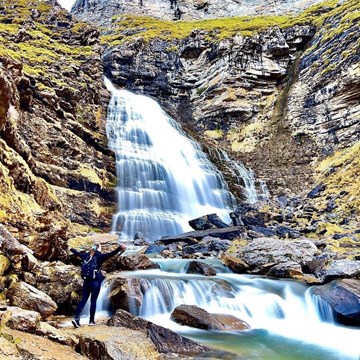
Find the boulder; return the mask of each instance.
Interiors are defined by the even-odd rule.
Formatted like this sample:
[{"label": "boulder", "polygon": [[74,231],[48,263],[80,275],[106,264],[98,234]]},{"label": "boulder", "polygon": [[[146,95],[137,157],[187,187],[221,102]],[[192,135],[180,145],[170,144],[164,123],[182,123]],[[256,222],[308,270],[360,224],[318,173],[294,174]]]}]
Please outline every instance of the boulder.
[{"label": "boulder", "polygon": [[183,325],[192,327],[207,330],[223,330],[225,329],[222,323],[216,319],[213,315],[209,313],[205,310],[195,305],[181,305],[176,307],[171,314],[171,320]]},{"label": "boulder", "polygon": [[21,359],[51,360],[86,360],[88,358],[81,355],[71,348],[67,346],[64,346],[50,340],[37,335],[7,328],[3,328],[1,333],[5,334],[6,338],[11,340],[15,345],[17,349],[21,354]]},{"label": "boulder", "polygon": [[143,296],[142,287],[148,286],[146,280],[139,279],[135,278],[123,278],[117,277],[108,280],[109,286],[109,300],[113,310],[122,309],[128,311],[136,311],[141,305],[143,301]]},{"label": "boulder", "polygon": [[207,347],[201,345],[185,337],[179,335],[169,329],[164,328],[139,317],[136,317],[125,311],[118,309],[111,319],[107,323],[109,326],[122,327],[140,331],[147,335],[156,348],[160,353],[167,354],[195,355],[209,351]]},{"label": "boulder", "polygon": [[271,268],[267,274],[269,276],[280,278],[296,278],[302,276],[303,274],[302,268],[300,264],[296,262],[291,261],[287,261],[289,262],[280,263],[272,267]]},{"label": "boulder", "polygon": [[241,273],[245,273],[249,270],[249,265],[241,259],[237,257],[228,254],[224,254],[221,258],[222,263],[230,268],[233,272],[241,274]]},{"label": "boulder", "polygon": [[325,271],[324,278],[325,281],[329,281],[333,279],[340,278],[356,278],[360,279],[360,260],[349,260],[345,259],[343,260],[334,260],[330,262]]},{"label": "boulder", "polygon": [[138,255],[134,254],[136,255],[123,256],[115,258],[116,262],[116,269],[123,270],[137,270],[152,269],[156,269],[160,267],[159,265],[151,261],[147,256],[143,254]]},{"label": "boulder", "polygon": [[34,285],[40,290],[50,296],[63,311],[69,311],[79,300],[83,281],[80,276],[80,268],[73,265],[68,265],[58,261],[56,262],[47,262],[43,263],[33,272],[34,276]]},{"label": "boulder", "polygon": [[40,313],[43,319],[53,314],[57,309],[57,305],[48,295],[32,286],[26,283],[21,281],[21,282],[16,283],[9,288],[6,295],[10,302],[11,306],[17,306],[23,309],[36,311]]},{"label": "boulder", "polygon": [[185,268],[186,273],[191,274],[200,274],[206,276],[214,276],[216,275],[216,271],[209,265],[203,262],[199,261],[190,261],[186,266],[186,270]]},{"label": "boulder", "polygon": [[313,292],[327,302],[333,310],[336,318],[340,322],[346,324],[360,326],[360,280],[356,279],[342,279],[340,280],[334,280],[327,284],[315,287]]},{"label": "boulder", "polygon": [[319,251],[312,241],[306,239],[290,240],[282,240],[274,238],[258,238],[247,242],[247,244],[238,250],[238,257],[239,257],[248,264],[251,271],[266,273],[271,266],[290,261],[303,265],[312,260],[315,256],[319,254]]},{"label": "boulder", "polygon": [[23,255],[27,252],[17,239],[1,224],[0,225],[0,249],[4,254],[12,256],[13,255]]},{"label": "boulder", "polygon": [[241,330],[249,328],[249,325],[243,321],[231,315],[217,314],[210,314],[205,310],[195,305],[184,305],[184,304],[175,308],[171,314],[171,319],[176,322],[182,325],[193,327],[206,330],[230,331],[237,330]]},{"label": "boulder", "polygon": [[41,320],[41,316],[38,312],[29,310],[25,310],[18,307],[7,307],[6,311],[0,311],[0,317],[1,325],[6,326],[12,329],[26,332],[31,333],[35,333],[38,326]]},{"label": "boulder", "polygon": [[248,324],[244,321],[232,315],[228,314],[212,314],[223,326],[224,327],[224,331],[238,331],[245,330],[250,328],[250,325]]},{"label": "boulder", "polygon": [[168,245],[172,243],[182,241],[186,242],[191,245],[196,243],[200,240],[207,236],[210,236],[216,238],[230,240],[241,237],[241,234],[246,230],[241,226],[227,226],[229,227],[218,229],[212,229],[202,230],[187,232],[182,234],[171,236],[166,236],[161,238],[158,242],[164,245]]},{"label": "boulder", "polygon": [[78,338],[78,347],[81,354],[90,360],[109,360],[130,359],[147,360],[151,359],[156,360],[160,360],[160,356],[155,346],[142,331],[138,331],[123,327],[119,328],[102,325],[98,325],[95,327],[81,327],[73,331],[73,334]]},{"label": "boulder", "polygon": [[217,214],[209,214],[211,215],[206,215],[189,221],[189,225],[195,230],[204,230],[209,229],[224,228],[228,227],[228,224],[227,224],[221,220]]}]

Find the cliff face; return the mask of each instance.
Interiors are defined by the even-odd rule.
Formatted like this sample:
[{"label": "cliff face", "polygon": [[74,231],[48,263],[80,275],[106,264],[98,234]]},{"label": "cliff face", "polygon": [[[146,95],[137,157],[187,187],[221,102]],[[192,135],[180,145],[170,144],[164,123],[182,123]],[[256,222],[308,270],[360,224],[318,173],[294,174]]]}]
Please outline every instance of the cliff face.
[{"label": "cliff face", "polygon": [[129,14],[141,16],[147,16],[167,20],[194,20],[251,15],[278,14],[291,13],[300,11],[312,5],[320,2],[322,0],[254,0],[250,1],[246,0],[241,1],[237,0],[131,0],[77,0],[74,4],[71,12],[83,20],[99,23],[107,23],[114,15],[125,14]]},{"label": "cliff face", "polygon": [[36,249],[40,239],[47,239],[55,243],[87,228],[109,228],[114,200],[114,161],[112,152],[107,149],[107,141],[104,129],[106,107],[109,97],[103,86],[103,70],[98,47],[98,32],[86,24],[74,22],[69,14],[56,5],[37,2],[30,9],[26,1],[3,1],[0,8],[0,97],[1,101],[0,116],[0,222],[23,237],[25,242],[41,257],[57,257],[61,251],[62,245],[57,252],[50,249]]},{"label": "cliff face", "polygon": [[341,4],[334,1],[312,8],[294,17],[280,16],[275,17],[241,18],[174,23],[146,18],[122,15],[113,20],[112,31],[108,29],[102,40],[105,46],[110,45],[103,53],[105,72],[117,85],[153,96],[202,143],[223,148],[255,170],[257,175],[266,180],[273,194],[293,194],[311,188],[315,180],[315,163],[338,149],[354,144],[358,140],[359,120],[358,108],[359,96],[356,91],[359,82],[357,59],[358,37],[356,11],[356,1],[349,0]]}]

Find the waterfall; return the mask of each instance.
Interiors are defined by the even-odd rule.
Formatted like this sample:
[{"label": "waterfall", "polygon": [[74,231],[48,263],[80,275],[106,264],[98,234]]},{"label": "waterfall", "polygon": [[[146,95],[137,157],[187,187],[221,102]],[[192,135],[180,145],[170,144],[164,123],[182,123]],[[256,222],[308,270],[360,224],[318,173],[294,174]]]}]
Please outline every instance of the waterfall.
[{"label": "waterfall", "polygon": [[244,166],[241,162],[238,162],[230,158],[228,154],[224,151],[220,149],[219,154],[220,159],[227,163],[234,176],[237,178],[238,183],[244,182],[244,190],[246,199],[251,205],[261,200],[265,201],[269,199],[269,193],[266,184],[264,180],[258,180],[259,184],[259,190],[256,189],[256,182],[255,175],[253,170]]},{"label": "waterfall", "polygon": [[143,233],[146,240],[154,241],[164,236],[174,235],[191,230],[188,221],[197,217],[216,212],[225,222],[230,222],[228,215],[236,203],[220,173],[207,157],[196,142],[188,138],[177,123],[167,115],[155,101],[148,97],[117,89],[108,80],[104,81],[112,95],[108,109],[106,129],[110,147],[116,154],[118,210],[113,217],[113,232],[119,234],[120,240],[131,240],[137,232]]},{"label": "waterfall", "polygon": [[[248,275],[240,275],[222,271],[223,267],[217,260],[204,260],[209,264],[216,267],[218,272],[216,276],[212,277],[184,273],[187,261],[183,260],[171,260],[153,260],[159,263],[162,269],[132,272],[129,276],[146,279],[143,301],[140,307],[131,309],[132,313],[194,339],[201,339],[208,343],[213,339],[232,340],[227,346],[234,347],[234,351],[242,354],[243,349],[239,347],[240,342],[249,341],[256,343],[264,341],[268,347],[264,352],[273,352],[270,357],[259,355],[258,348],[245,359],[276,359],[280,358],[303,359],[317,359],[321,358],[341,360],[356,360],[360,352],[358,341],[359,330],[333,325],[332,312],[329,306],[312,293],[312,288],[304,284],[289,280],[274,280]],[[219,333],[201,330],[177,324],[170,319],[171,312],[180,304],[196,305],[211,313],[232,315],[250,324],[250,331],[236,333]],[[287,344],[288,350],[282,344]]]}]

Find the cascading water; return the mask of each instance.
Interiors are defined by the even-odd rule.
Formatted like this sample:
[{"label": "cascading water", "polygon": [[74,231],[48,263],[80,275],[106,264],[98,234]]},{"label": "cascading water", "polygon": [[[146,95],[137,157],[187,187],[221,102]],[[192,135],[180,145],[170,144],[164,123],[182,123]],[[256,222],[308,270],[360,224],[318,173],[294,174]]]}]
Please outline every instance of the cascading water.
[{"label": "cascading water", "polygon": [[[287,280],[274,280],[247,275],[233,274],[217,260],[207,260],[217,271],[217,276],[209,277],[184,273],[188,260],[153,260],[161,265],[161,270],[154,270],[131,272],[125,276],[139,277],[146,282],[144,297],[141,307],[132,309],[133,313],[207,345],[238,354],[233,359],[290,360],[359,360],[360,346],[358,342],[359,330],[334,325],[329,306],[312,293],[312,289],[298,282]],[[232,315],[250,324],[250,330],[235,332],[206,331],[179,325],[170,319],[171,312],[180,304],[196,305],[211,313]]]},{"label": "cascading water", "polygon": [[236,203],[221,175],[195,142],[191,140],[186,136],[177,123],[167,116],[155,101],[147,97],[134,94],[124,90],[117,90],[106,78],[105,83],[112,95],[108,109],[108,113],[106,129],[109,141],[109,147],[115,152],[118,181],[117,187],[118,201],[118,212],[114,215],[112,231],[118,234],[121,240],[128,240],[133,239],[135,233],[142,232],[147,240],[156,240],[164,236],[174,235],[190,230],[188,220],[211,213],[216,213],[229,223],[228,213]]},{"label": "cascading water", "polygon": [[253,170],[245,167],[241,162],[237,162],[230,158],[228,154],[225,151],[221,150],[218,153],[220,159],[229,165],[229,168],[237,178],[239,183],[244,182],[244,190],[246,199],[248,203],[253,204],[260,200],[265,201],[269,199],[269,192],[266,185],[265,181],[258,179],[259,187],[258,191],[256,187],[256,182],[255,175]]}]

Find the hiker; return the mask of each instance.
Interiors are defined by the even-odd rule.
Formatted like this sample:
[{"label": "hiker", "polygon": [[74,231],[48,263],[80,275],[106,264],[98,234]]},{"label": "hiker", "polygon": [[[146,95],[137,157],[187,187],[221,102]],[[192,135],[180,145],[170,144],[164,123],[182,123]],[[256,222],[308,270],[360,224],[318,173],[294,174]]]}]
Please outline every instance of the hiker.
[{"label": "hiker", "polygon": [[70,251],[82,259],[81,272],[82,277],[84,280],[82,292],[82,297],[77,307],[74,318],[72,321],[73,326],[76,328],[80,327],[80,315],[90,295],[91,295],[90,301],[90,314],[89,325],[95,325],[95,321],[96,303],[104,277],[101,271],[101,267],[104,262],[121,251],[124,252],[126,248],[125,244],[121,244],[117,249],[108,253],[101,253],[101,245],[98,243],[94,243],[89,252],[80,252],[73,248],[70,248]]}]

